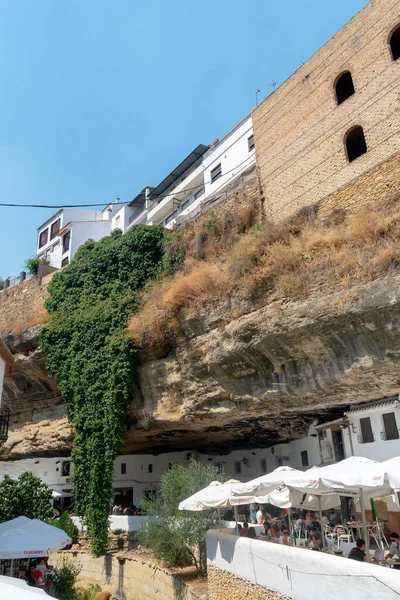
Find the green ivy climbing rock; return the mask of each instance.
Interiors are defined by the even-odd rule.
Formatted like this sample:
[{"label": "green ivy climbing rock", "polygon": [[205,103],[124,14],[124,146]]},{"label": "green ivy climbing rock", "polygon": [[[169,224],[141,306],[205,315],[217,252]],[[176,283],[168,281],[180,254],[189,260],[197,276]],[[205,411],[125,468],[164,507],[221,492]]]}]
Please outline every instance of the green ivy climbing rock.
[{"label": "green ivy climbing rock", "polygon": [[122,442],[126,421],[126,411],[135,375],[135,349],[133,341],[126,333],[127,320],[138,306],[138,293],[149,279],[155,278],[159,273],[163,251],[163,227],[138,225],[133,227],[124,236],[119,230],[98,242],[89,241],[80,247],[70,265],[54,276],[49,286],[50,297],[45,305],[50,315],[49,325],[41,331],[41,345],[47,357],[47,370],[58,379],[61,392],[66,401],[68,417],[73,427],[74,441],[72,456],[74,467],[74,490],[76,511],[83,519],[93,543],[93,552],[97,555],[103,554],[107,545],[109,508],[112,497],[112,484],[114,461]]}]

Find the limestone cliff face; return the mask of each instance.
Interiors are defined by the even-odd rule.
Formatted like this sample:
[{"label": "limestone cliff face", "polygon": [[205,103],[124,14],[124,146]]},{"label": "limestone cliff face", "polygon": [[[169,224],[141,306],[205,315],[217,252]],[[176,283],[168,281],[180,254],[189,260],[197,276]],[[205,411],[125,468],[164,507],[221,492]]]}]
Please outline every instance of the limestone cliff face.
[{"label": "limestone cliff face", "polygon": [[303,301],[260,306],[254,310],[255,299],[241,299],[241,310],[252,307],[252,311],[229,322],[224,321],[229,305],[211,313],[207,311],[182,323],[173,348],[162,358],[150,353],[142,357],[139,382],[131,412],[137,423],[127,433],[126,445],[131,451],[156,446],[171,448],[198,447],[239,448],[245,445],[269,445],[279,439],[292,439],[306,434],[309,424],[316,418],[332,417],[350,404],[364,402],[400,392],[399,368],[400,354],[400,276],[377,281],[352,290],[351,298],[343,298],[343,292],[329,295],[319,293]]},{"label": "limestone cliff face", "polygon": [[54,381],[48,377],[45,366],[45,359],[39,347],[40,325],[35,327],[27,328],[21,333],[17,335],[8,333],[5,338],[15,357],[12,376],[5,378],[2,403],[11,410],[9,438],[0,455],[2,459],[16,459],[44,455],[64,455],[69,453],[72,446],[72,433],[66,418],[65,405]]},{"label": "limestone cliff face", "polygon": [[[315,418],[326,419],[340,414],[348,405],[393,395],[400,392],[400,275],[354,288],[346,298],[342,293],[316,293],[301,301],[284,303],[273,302],[265,289],[257,298],[232,297],[225,305],[189,318],[182,317],[179,329],[172,333],[167,346],[142,352],[138,380],[129,411],[129,424],[123,452],[160,452],[168,450],[193,449],[217,452],[248,446],[261,446],[306,435],[309,425]],[[6,381],[4,397],[12,412],[10,437],[2,452],[3,460],[30,455],[58,455],[69,452],[73,440],[65,416],[65,407],[54,383],[47,376],[43,357],[38,346],[38,328],[34,328],[16,337],[10,336],[8,341],[17,358],[13,376]],[[228,319],[227,314],[235,314],[235,308],[242,316]]]}]

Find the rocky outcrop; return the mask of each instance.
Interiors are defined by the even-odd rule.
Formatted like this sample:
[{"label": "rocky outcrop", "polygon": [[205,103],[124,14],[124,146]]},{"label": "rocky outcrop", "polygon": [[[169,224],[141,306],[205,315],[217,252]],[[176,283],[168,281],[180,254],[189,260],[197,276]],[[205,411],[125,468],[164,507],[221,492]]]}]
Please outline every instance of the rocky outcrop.
[{"label": "rocky outcrop", "polygon": [[22,334],[14,335],[9,332],[3,332],[4,338],[15,357],[12,375],[5,378],[2,402],[4,407],[9,408],[11,412],[9,438],[2,451],[1,459],[12,459],[25,458],[43,455],[51,456],[55,455],[60,456],[69,454],[72,446],[72,433],[66,417],[65,404],[57,388],[57,383],[48,376],[45,366],[45,358],[39,347],[40,326],[23,329]]},{"label": "rocky outcrop", "polygon": [[[175,345],[163,358],[155,353],[143,356],[139,372],[139,385],[130,411],[135,423],[126,436],[126,446],[131,452],[157,446],[164,449],[194,447],[221,450],[252,446],[270,445],[280,439],[291,439],[305,435],[310,424],[315,418],[326,419],[341,414],[345,406],[393,395],[400,391],[399,369],[400,353],[400,276],[379,280],[353,289],[351,293],[316,293],[301,302],[270,303],[229,321],[225,316],[235,310],[231,302],[217,310],[204,313],[183,321],[175,339]],[[256,300],[241,298],[241,311],[254,306]]]},{"label": "rocky outcrop", "polygon": [[[123,452],[157,452],[182,449],[196,449],[210,452],[223,452],[242,447],[270,445],[278,441],[305,436],[312,420],[333,418],[349,405],[393,395],[400,392],[400,275],[375,281],[345,292],[314,291],[308,298],[294,302],[274,302],[267,292],[259,290],[258,298],[231,297],[224,306],[182,319],[179,329],[172,332],[167,345],[142,351],[137,383],[129,411],[129,422]],[[32,455],[67,453],[71,446],[71,433],[65,417],[65,409],[54,382],[48,378],[35,329],[7,341],[17,357],[13,376],[6,381],[5,401],[12,409],[11,434],[1,456],[6,459]]]}]

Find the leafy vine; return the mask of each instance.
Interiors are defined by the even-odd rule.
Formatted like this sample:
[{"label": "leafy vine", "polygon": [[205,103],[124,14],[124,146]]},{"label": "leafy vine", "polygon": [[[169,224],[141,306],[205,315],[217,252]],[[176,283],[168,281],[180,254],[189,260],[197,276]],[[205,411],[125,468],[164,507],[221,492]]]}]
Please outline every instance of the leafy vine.
[{"label": "leafy vine", "polygon": [[126,333],[127,319],[138,308],[138,293],[148,280],[158,276],[163,252],[163,231],[162,227],[137,225],[123,235],[119,230],[98,242],[89,241],[80,247],[70,265],[54,276],[49,286],[50,297],[45,304],[51,318],[41,334],[41,344],[46,355],[48,372],[58,379],[61,392],[66,401],[68,417],[73,427],[74,439],[72,458],[74,465],[74,492],[76,513],[82,517],[92,541],[94,555],[102,555],[105,551],[108,538],[108,521],[112,490],[114,461],[121,445],[125,429],[126,411],[135,375],[135,349],[133,341]]}]

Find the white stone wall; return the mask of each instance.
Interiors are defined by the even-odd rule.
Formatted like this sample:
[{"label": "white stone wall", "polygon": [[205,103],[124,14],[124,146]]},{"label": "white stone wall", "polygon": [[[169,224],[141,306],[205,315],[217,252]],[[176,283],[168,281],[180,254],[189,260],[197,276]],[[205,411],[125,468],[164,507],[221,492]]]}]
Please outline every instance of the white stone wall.
[{"label": "white stone wall", "polygon": [[319,600],[323,599],[364,600],[368,599],[381,600],[396,599],[400,593],[400,573],[391,569],[349,560],[345,558],[316,552],[300,548],[294,548],[259,540],[240,538],[222,530],[207,531],[207,556],[209,564],[250,582],[276,591],[294,600]]},{"label": "white stone wall", "polygon": [[[394,440],[386,440],[382,438],[381,433],[384,432],[384,427],[382,415],[385,413],[395,413],[398,428],[400,428],[400,405],[398,402],[397,406],[393,405],[379,406],[348,414],[353,445],[354,455],[361,456],[374,460],[381,461],[387,460],[395,456],[400,456],[400,439]],[[372,430],[374,435],[374,442],[370,443],[361,443],[361,432],[360,419],[370,417]]]}]

